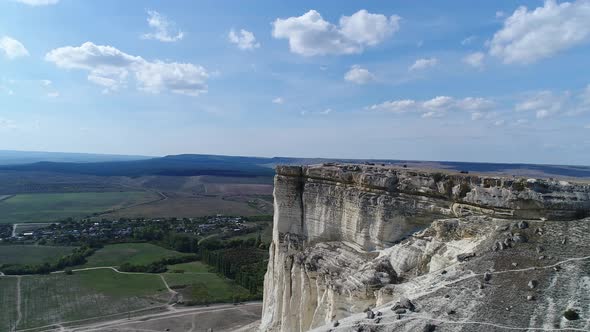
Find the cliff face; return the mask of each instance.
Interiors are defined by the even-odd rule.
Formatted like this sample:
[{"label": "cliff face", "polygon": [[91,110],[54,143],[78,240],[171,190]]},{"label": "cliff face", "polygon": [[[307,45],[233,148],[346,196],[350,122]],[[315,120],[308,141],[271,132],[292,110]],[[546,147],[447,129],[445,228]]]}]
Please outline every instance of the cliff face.
[{"label": "cliff face", "polygon": [[[538,235],[511,231],[511,227],[524,219],[549,225],[565,225],[568,221],[585,217],[590,212],[590,186],[559,181],[486,177],[365,165],[322,165],[302,167],[278,167],[275,179],[274,227],[268,269],[265,279],[264,305],[261,329],[276,331],[305,331],[323,326],[397,299],[402,295],[416,298],[420,295],[414,286],[419,278],[427,279],[438,271],[460,265],[466,266],[483,257],[482,252],[503,252],[516,243],[526,242]],[[384,324],[388,321],[383,315],[377,324]],[[448,273],[459,278],[461,273]]]}]

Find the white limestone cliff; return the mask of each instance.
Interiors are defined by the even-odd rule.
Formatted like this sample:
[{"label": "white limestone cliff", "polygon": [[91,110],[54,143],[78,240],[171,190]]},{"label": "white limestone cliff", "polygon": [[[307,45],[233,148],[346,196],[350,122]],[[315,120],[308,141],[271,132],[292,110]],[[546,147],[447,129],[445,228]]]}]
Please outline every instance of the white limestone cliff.
[{"label": "white limestone cliff", "polygon": [[520,242],[521,238],[533,238],[535,234],[505,234],[496,230],[524,219],[541,222],[552,220],[563,221],[584,218],[590,210],[590,186],[559,181],[476,176],[444,172],[433,172],[369,165],[331,165],[304,166],[279,166],[275,177],[273,238],[265,282],[263,312],[260,331],[305,331],[330,325],[371,308],[382,306],[403,296],[422,297],[428,283],[442,271],[458,280],[473,273],[464,269],[475,255],[481,260],[484,252],[493,252]]}]

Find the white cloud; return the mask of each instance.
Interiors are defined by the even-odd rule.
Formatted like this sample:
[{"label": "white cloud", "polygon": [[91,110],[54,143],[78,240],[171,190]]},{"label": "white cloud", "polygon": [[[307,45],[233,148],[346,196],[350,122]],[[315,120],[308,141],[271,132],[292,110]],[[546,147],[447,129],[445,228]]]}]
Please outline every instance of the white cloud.
[{"label": "white cloud", "polygon": [[452,104],[453,104],[454,100],[452,97],[446,96],[438,96],[434,98],[423,102],[423,106],[428,109],[435,110],[440,110],[449,108]]},{"label": "white cloud", "polygon": [[407,112],[412,111],[416,111],[420,109],[420,105],[414,100],[407,99],[405,100],[401,100],[387,101],[380,104],[376,104],[368,107],[365,109],[376,111],[380,111],[398,114]]},{"label": "white cloud", "polygon": [[141,36],[142,39],[154,39],[163,42],[174,42],[180,40],[184,37],[184,33],[180,30],[176,28],[176,24],[172,21],[168,20],[168,18],[162,15],[156,11],[148,10],[147,12],[148,16],[147,21],[149,26],[155,30],[151,33],[146,33]]},{"label": "white cloud", "polygon": [[[471,113],[471,119],[475,121],[484,119],[486,120],[490,120],[494,119],[498,117],[498,113],[496,112],[486,112],[476,111]],[[494,125],[498,125],[503,124],[503,120],[498,120],[494,122]]]},{"label": "white cloud", "polygon": [[437,117],[444,116],[448,110],[462,110],[474,113],[484,111],[494,106],[494,104],[491,100],[479,97],[467,97],[462,99],[458,99],[448,96],[438,96],[431,99],[423,101],[418,101],[409,99],[401,100],[387,101],[380,104],[376,104],[365,108],[366,110],[377,111],[399,114],[410,112],[420,113],[423,118]]},{"label": "white cloud", "polygon": [[375,78],[373,74],[369,71],[368,70],[363,68],[358,65],[353,65],[347,73],[345,74],[344,79],[347,81],[352,82],[358,84],[366,84],[374,80]]},{"label": "white cloud", "polygon": [[282,97],[278,97],[274,99],[273,98],[272,103],[277,104],[282,104],[284,103],[284,99]]},{"label": "white cloud", "polygon": [[47,93],[46,92],[47,97],[52,98],[56,98],[60,96],[60,93],[53,88],[53,82],[50,80],[44,79],[39,81],[41,85]]},{"label": "white cloud", "polygon": [[496,11],[495,16],[497,18],[501,18],[505,16],[505,13],[502,11]]},{"label": "white cloud", "polygon": [[134,74],[138,89],[146,92],[157,93],[168,91],[173,93],[194,96],[207,92],[207,86],[206,82],[209,76],[206,70],[201,66],[188,63],[164,62],[159,60],[151,62],[140,57],[127,54],[111,46],[96,45],[91,42],[87,42],[78,47],[68,46],[55,49],[47,53],[45,57],[46,61],[55,63],[58,67],[66,69],[81,69],[89,71],[88,80],[105,88],[104,92],[112,91],[126,86],[126,82],[130,73]]},{"label": "white cloud", "polygon": [[473,35],[470,35],[472,36],[467,37],[461,41],[461,45],[468,45],[470,44],[477,39],[477,36]]},{"label": "white cloud", "polygon": [[58,0],[14,0],[17,1],[17,2],[32,6],[40,6],[53,5],[58,3],[60,1]]},{"label": "white cloud", "polygon": [[590,107],[590,83],[582,92],[580,95],[580,98],[583,105],[588,106]]},{"label": "white cloud", "polygon": [[539,110],[536,112],[536,116],[538,119],[542,119],[548,117],[550,114],[548,110]]},{"label": "white cloud", "polygon": [[490,54],[497,57],[501,58],[504,63],[514,63],[529,64],[590,40],[590,0],[579,0],[557,4],[555,0],[546,0],[543,6],[530,11],[524,6],[519,7],[511,16],[505,19],[503,28],[495,33],[490,43]]},{"label": "white cloud", "polygon": [[437,118],[441,117],[445,115],[443,112],[429,111],[427,112],[422,114],[421,117],[424,118]]},{"label": "white cloud", "polygon": [[252,32],[242,29],[238,33],[233,29],[231,29],[228,36],[230,42],[237,45],[239,49],[246,50],[252,50],[260,47],[260,43],[256,42],[256,38]]},{"label": "white cloud", "polygon": [[409,71],[420,70],[436,66],[438,63],[438,59],[436,58],[420,58],[422,59],[418,59],[409,67]]},{"label": "white cloud", "polygon": [[475,112],[471,114],[471,119],[474,120],[478,120],[484,118],[484,113],[480,112]]},{"label": "white cloud", "polygon": [[174,93],[192,96],[196,96],[207,92],[207,87],[206,82],[208,75],[205,69],[200,66],[188,63],[175,63],[177,62],[168,63],[160,61],[154,62],[144,62],[135,73],[139,85],[139,89],[153,93],[158,93],[168,90]]},{"label": "white cloud", "polygon": [[481,52],[475,52],[469,54],[463,58],[463,62],[473,67],[480,68],[483,66],[483,61],[485,57],[485,54]]},{"label": "white cloud", "polygon": [[327,115],[333,112],[334,111],[330,108],[326,109],[322,111],[319,112],[319,114],[323,115]]},{"label": "white cloud", "polygon": [[388,18],[384,15],[370,13],[365,10],[360,10],[350,16],[342,16],[337,25],[324,20],[318,11],[311,10],[301,16],[284,19],[276,19],[273,23],[272,37],[279,39],[288,39],[291,52],[306,56],[337,54],[353,54],[362,53],[366,47],[379,44],[399,30],[400,17],[395,15]]},{"label": "white cloud", "polygon": [[4,91],[6,94],[10,95],[14,95],[14,91],[10,88],[3,85],[0,85],[0,91]]},{"label": "white cloud", "polygon": [[534,112],[538,119],[543,119],[561,112],[565,103],[567,102],[568,94],[562,95],[557,95],[550,91],[540,91],[542,92],[535,93],[529,96],[520,102],[516,104],[514,108],[518,112]]},{"label": "white cloud", "polygon": [[18,127],[16,123],[12,120],[7,119],[3,118],[0,118],[0,129],[17,129]]},{"label": "white cloud", "polygon": [[454,102],[457,107],[463,110],[472,111],[483,110],[491,108],[495,105],[491,100],[485,98],[477,97],[467,97],[462,99]]},{"label": "white cloud", "polygon": [[18,57],[28,56],[29,52],[22,43],[15,39],[7,36],[2,36],[4,37],[0,37],[0,51],[9,59],[14,59]]}]

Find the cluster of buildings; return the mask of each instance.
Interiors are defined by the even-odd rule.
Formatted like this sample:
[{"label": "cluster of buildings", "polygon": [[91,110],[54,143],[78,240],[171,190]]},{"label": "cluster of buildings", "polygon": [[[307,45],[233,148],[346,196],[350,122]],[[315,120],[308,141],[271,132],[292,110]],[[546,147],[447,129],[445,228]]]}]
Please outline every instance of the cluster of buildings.
[{"label": "cluster of buildings", "polygon": [[189,234],[199,236],[204,236],[215,233],[219,234],[236,235],[249,233],[258,230],[255,224],[249,223],[242,217],[216,215],[207,217],[179,219],[175,218],[165,219],[147,219],[143,218],[135,219],[102,220],[98,221],[86,220],[76,221],[72,220],[49,224],[41,225],[37,228],[28,227],[26,231],[13,233],[12,225],[2,225],[5,227],[0,229],[0,242],[44,242],[62,244],[77,242],[81,240],[114,241],[136,237],[140,233],[146,231],[163,234],[169,232]]}]

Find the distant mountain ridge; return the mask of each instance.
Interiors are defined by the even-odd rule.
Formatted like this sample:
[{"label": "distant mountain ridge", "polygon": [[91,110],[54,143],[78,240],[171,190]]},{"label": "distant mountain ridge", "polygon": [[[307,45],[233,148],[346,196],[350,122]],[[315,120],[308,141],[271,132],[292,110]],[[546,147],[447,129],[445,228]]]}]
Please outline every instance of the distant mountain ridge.
[{"label": "distant mountain ridge", "polygon": [[[104,176],[128,176],[133,177],[151,175],[178,176],[197,176],[201,175],[235,177],[270,177],[274,175],[274,165],[306,165],[330,162],[391,164],[416,168],[445,169],[449,170],[535,177],[590,178],[590,166],[544,165],[517,163],[493,163],[430,161],[388,160],[309,158],[276,157],[270,158],[260,157],[211,155],[201,154],[184,154],[159,157],[92,155],[77,154],[65,156],[70,159],[86,157],[83,162],[78,162],[47,160],[28,163],[2,165],[2,153],[0,150],[0,171],[16,171],[47,172]],[[106,160],[90,161],[94,158],[98,159],[102,158]],[[35,157],[40,158],[42,153]],[[116,158],[109,161],[108,158]]]},{"label": "distant mountain ridge", "polygon": [[0,165],[14,165],[27,164],[45,161],[46,162],[69,162],[78,163],[95,162],[118,161],[122,161],[137,160],[153,158],[153,157],[134,155],[95,154],[87,153],[48,152],[31,151],[0,150]]}]

